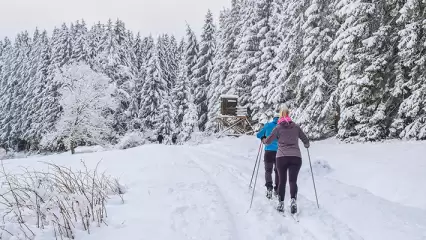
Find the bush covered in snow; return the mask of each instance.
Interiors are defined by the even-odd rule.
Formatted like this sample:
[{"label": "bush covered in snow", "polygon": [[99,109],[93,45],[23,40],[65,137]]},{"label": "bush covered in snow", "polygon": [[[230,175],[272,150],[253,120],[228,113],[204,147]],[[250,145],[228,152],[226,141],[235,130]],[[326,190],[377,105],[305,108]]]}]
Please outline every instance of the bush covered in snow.
[{"label": "bush covered in snow", "polygon": [[149,132],[149,133],[136,132],[132,132],[126,134],[120,139],[118,145],[117,143],[116,148],[121,149],[126,149],[135,147],[140,146],[149,142],[152,140],[153,134]]},{"label": "bush covered in snow", "polygon": [[100,227],[104,223],[107,216],[105,205],[109,195],[115,194],[122,197],[124,189],[117,180],[98,172],[97,166],[94,170],[89,170],[83,162],[84,169],[75,171],[69,168],[47,163],[50,171],[38,171],[26,169],[21,173],[13,174],[6,172],[3,165],[0,174],[1,187],[0,192],[0,211],[2,218],[0,225],[0,239],[12,240],[21,239],[35,239],[37,235],[49,233],[56,239],[62,239],[66,238],[73,239],[77,230],[83,230],[90,233],[92,226]]}]

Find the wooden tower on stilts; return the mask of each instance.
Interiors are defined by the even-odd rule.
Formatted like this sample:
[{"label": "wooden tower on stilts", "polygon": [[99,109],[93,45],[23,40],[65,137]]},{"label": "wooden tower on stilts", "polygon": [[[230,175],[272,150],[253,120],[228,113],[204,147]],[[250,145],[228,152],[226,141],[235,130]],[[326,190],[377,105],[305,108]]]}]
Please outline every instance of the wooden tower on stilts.
[{"label": "wooden tower on stilts", "polygon": [[222,133],[229,136],[237,136],[244,135],[253,134],[254,130],[249,120],[247,112],[247,108],[242,107],[238,106],[238,96],[234,95],[222,95],[220,100],[221,108],[220,114],[216,120],[218,122],[220,131]]}]

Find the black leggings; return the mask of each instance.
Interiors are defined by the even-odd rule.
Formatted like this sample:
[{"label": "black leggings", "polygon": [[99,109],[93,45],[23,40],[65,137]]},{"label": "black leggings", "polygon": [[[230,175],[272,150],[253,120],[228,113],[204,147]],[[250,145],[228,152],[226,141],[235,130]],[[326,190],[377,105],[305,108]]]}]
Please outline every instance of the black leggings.
[{"label": "black leggings", "polygon": [[287,177],[287,170],[289,173],[289,181],[291,198],[297,198],[297,190],[298,192],[297,182],[298,174],[300,170],[302,164],[302,160],[300,157],[290,156],[285,156],[283,157],[278,157],[276,160],[276,166],[278,171],[279,179],[279,191],[280,201],[284,201],[285,192]]}]

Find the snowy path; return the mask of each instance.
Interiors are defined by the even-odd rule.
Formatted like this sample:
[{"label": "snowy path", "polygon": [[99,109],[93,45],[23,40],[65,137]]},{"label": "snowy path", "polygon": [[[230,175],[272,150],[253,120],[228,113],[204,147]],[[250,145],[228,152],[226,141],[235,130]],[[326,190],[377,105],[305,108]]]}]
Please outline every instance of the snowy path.
[{"label": "snowy path", "polygon": [[[141,240],[161,239],[176,240],[196,239],[227,240],[245,240],[306,239],[329,240],[333,239],[354,240],[398,239],[426,240],[426,210],[421,206],[422,201],[413,201],[406,205],[374,194],[361,186],[368,186],[366,182],[355,185],[349,184],[357,182],[342,177],[348,171],[362,171],[350,158],[343,164],[332,162],[330,169],[314,164],[314,169],[321,209],[317,209],[308,164],[305,156],[299,180],[299,191],[300,223],[296,223],[290,216],[284,217],[275,211],[276,200],[269,201],[265,197],[264,186],[263,162],[260,170],[252,209],[248,212],[251,194],[248,188],[258,147],[258,141],[253,138],[240,138],[223,140],[197,146],[177,146],[149,145],[123,151],[111,151],[77,155],[71,156],[64,154],[35,158],[12,160],[5,162],[9,170],[20,165],[36,167],[42,167],[37,161],[45,161],[77,167],[82,158],[90,167],[94,167],[98,161],[102,159],[101,168],[111,174],[120,177],[122,182],[128,187],[124,204],[114,198],[108,202],[108,227],[96,228],[91,235],[79,233],[76,239],[91,240],[114,240],[118,239]],[[314,161],[321,149],[330,146],[324,144],[313,145]],[[405,179],[413,183],[424,176],[416,173],[412,179]],[[383,168],[383,173],[377,173],[377,178],[383,182],[383,176],[389,169]],[[322,153],[320,158],[331,159],[336,155]],[[413,192],[414,196],[426,196],[418,192]],[[341,144],[340,148],[349,147]],[[411,207],[417,203],[419,207]],[[405,176],[410,173],[402,172]],[[43,240],[51,238],[39,238]]]}]

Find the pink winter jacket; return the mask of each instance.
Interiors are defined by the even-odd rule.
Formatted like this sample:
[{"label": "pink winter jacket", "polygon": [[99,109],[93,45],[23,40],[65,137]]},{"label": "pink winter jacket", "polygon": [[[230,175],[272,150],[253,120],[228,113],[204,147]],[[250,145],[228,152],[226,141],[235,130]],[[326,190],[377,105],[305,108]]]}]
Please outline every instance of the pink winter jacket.
[{"label": "pink winter jacket", "polygon": [[281,121],[275,128],[272,132],[270,136],[265,140],[265,144],[270,144],[273,140],[278,139],[278,149],[276,157],[293,156],[300,157],[301,159],[301,154],[299,146],[299,139],[301,139],[305,147],[309,148],[310,144],[309,140],[305,134],[298,125],[290,120],[289,122],[285,121]]}]

